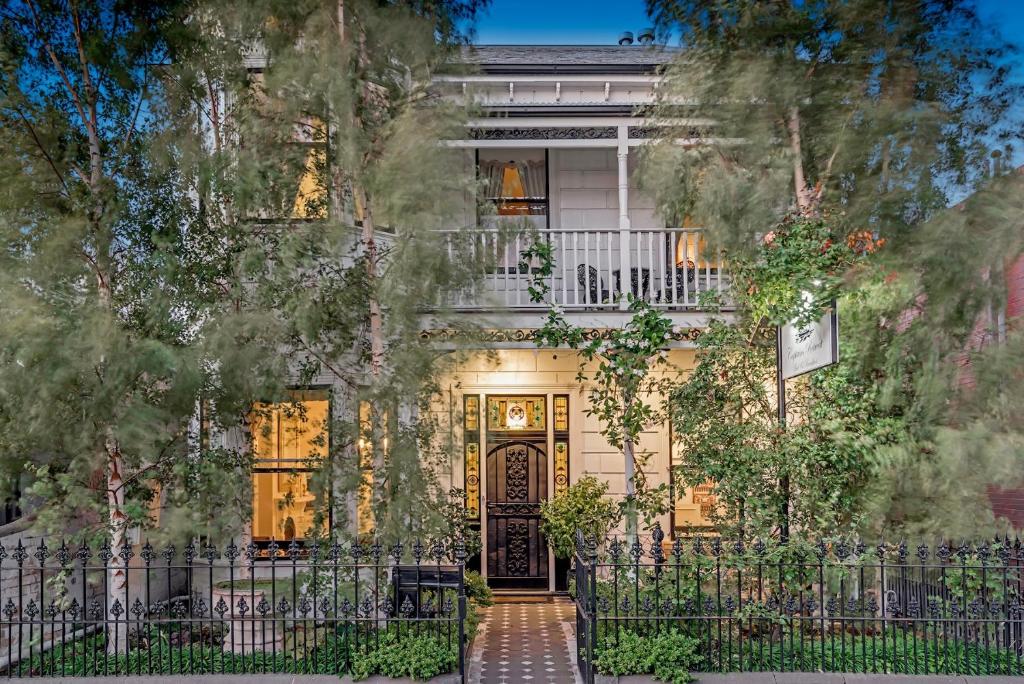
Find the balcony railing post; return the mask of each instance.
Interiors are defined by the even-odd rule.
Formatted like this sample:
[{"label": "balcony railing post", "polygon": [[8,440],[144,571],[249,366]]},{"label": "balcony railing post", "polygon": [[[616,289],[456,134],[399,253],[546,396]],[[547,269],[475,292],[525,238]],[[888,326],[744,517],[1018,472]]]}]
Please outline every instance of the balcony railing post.
[{"label": "balcony railing post", "polygon": [[618,176],[619,233],[619,281],[618,294],[620,295],[619,310],[626,310],[628,306],[627,298],[622,296],[629,286],[631,275],[630,234],[631,228],[628,210],[629,206],[628,199],[629,182],[628,177],[628,126],[618,126],[617,144]]}]

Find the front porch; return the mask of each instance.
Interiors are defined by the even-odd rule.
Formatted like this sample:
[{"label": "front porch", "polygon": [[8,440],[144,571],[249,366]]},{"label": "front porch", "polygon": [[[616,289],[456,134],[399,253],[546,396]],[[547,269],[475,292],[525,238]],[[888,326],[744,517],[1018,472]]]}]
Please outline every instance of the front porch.
[{"label": "front porch", "polygon": [[[568,563],[553,554],[538,527],[541,502],[558,495],[587,475],[609,484],[609,495],[616,498],[625,495],[625,464],[621,450],[612,447],[603,435],[601,421],[587,411],[590,401],[587,383],[579,381],[580,359],[576,351],[561,349],[509,349],[506,342],[501,349],[463,353],[440,384],[446,401],[435,406],[440,418],[450,423],[457,447],[453,450],[451,485],[465,492],[467,517],[480,533],[482,544],[480,558],[469,558],[469,569],[479,570],[492,589],[551,592],[566,590]],[[671,468],[678,462],[669,425],[650,424],[641,435],[637,451],[650,486],[666,485],[671,500],[668,514],[658,517],[664,530],[691,531],[710,527],[704,505],[707,494],[675,484]],[[676,348],[668,352],[672,367],[683,373],[695,366],[695,350]]]}]

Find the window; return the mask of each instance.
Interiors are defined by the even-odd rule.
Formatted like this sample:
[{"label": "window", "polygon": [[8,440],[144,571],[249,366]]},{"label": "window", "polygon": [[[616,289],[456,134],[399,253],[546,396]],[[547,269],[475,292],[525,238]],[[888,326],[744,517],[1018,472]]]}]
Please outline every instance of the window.
[{"label": "window", "polygon": [[[294,391],[291,402],[256,404],[252,414],[252,426],[254,461],[252,534],[254,541],[305,539],[313,534],[318,509],[316,493],[311,488],[312,473],[328,454],[330,402],[326,389]],[[322,532],[326,533],[327,527],[325,520]]]},{"label": "window", "polygon": [[22,491],[22,479],[20,471],[2,477],[2,483],[0,483],[0,490],[3,496],[3,506],[0,512],[0,525],[5,525],[21,518],[23,514],[20,506]]},{"label": "window", "polygon": [[312,113],[294,111],[276,97],[280,94],[267,92],[266,78],[261,71],[250,71],[249,76],[257,119],[263,124],[241,133],[241,145],[243,149],[248,147],[261,169],[259,174],[266,182],[260,193],[260,201],[253,217],[263,220],[300,219],[304,220],[325,219],[328,215],[327,123],[322,117]]},{"label": "window", "polygon": [[547,150],[514,149],[506,150],[488,150],[480,150],[478,162],[480,178],[484,179],[488,199],[495,203],[497,216],[546,216],[548,212]]}]

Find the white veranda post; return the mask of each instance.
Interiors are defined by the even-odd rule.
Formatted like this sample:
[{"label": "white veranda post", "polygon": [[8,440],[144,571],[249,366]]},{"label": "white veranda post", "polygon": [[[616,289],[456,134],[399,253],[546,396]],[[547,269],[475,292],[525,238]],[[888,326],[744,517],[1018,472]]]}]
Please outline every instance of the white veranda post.
[{"label": "white veranda post", "polygon": [[619,236],[619,285],[621,298],[619,304],[619,308],[624,310],[629,306],[624,293],[629,291],[630,275],[630,231],[631,227],[628,211],[629,180],[628,175],[628,126],[621,124],[618,128],[617,141],[617,180],[619,216],[618,220]]}]

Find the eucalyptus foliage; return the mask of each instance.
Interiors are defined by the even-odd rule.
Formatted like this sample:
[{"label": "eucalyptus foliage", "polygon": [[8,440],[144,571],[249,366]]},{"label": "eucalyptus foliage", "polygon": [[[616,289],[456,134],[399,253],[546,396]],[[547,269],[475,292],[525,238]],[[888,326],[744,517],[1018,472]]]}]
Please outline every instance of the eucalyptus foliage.
[{"label": "eucalyptus foliage", "polygon": [[[737,330],[714,329],[702,342],[701,363],[674,412],[687,423],[699,468],[684,477],[718,476],[724,510],[762,529],[769,521],[743,489],[778,498],[774,483],[781,474],[804,480],[793,496],[802,524],[972,534],[993,524],[986,488],[1020,481],[1020,388],[1010,370],[1023,342],[1019,334],[1002,330],[996,313],[1005,303],[1003,271],[1022,251],[1019,180],[992,163],[1021,139],[1020,86],[1010,78],[1018,53],[966,0],[889,3],[874,0],[793,2],[651,0],[647,5],[662,32],[680,35],[682,50],[669,68],[656,113],[668,127],[687,127],[645,151],[643,178],[666,215],[689,218],[730,254]],[[792,412],[786,434],[771,431],[773,393],[718,370],[750,370],[757,382],[773,384],[768,326],[816,318],[834,300],[839,301],[841,365],[789,384]],[[697,405],[702,391],[725,411],[725,421]],[[702,144],[682,147],[667,140],[700,137]],[[732,470],[713,464],[712,451],[735,466]],[[968,195],[955,210],[949,203]]]},{"label": "eucalyptus foliage", "polygon": [[[216,3],[18,2],[0,16],[0,161],[9,179],[0,198],[0,311],[8,325],[0,345],[0,451],[8,469],[27,468],[35,478],[30,500],[40,528],[108,538],[119,548],[129,527],[151,525],[157,504],[162,506],[160,526],[167,535],[241,531],[252,505],[250,423],[257,402],[292,402],[289,386],[330,383],[334,413],[314,482],[323,521],[334,494],[334,522],[343,529],[357,492],[365,491],[380,533],[443,530],[446,494],[434,475],[448,458],[427,403],[444,359],[419,341],[423,304],[438,302],[437,324],[447,325],[443,296],[479,273],[472,259],[449,255],[430,231],[461,220],[454,209],[475,190],[472,167],[441,141],[462,131],[465,112],[433,96],[430,76],[465,38],[462,31],[478,4],[353,2],[280,2],[226,6]],[[360,438],[372,446],[368,458],[356,454]]]},{"label": "eucalyptus foliage", "polygon": [[[356,499],[362,503],[363,523],[385,537],[441,530],[447,495],[436,476],[448,467],[450,455],[430,402],[451,355],[421,343],[425,307],[436,305],[431,324],[455,328],[445,309],[446,294],[469,283],[480,272],[476,262],[455,245],[453,255],[433,231],[461,224],[465,199],[475,197],[475,175],[463,152],[443,145],[444,140],[461,135],[468,112],[434,95],[430,79],[466,38],[459,30],[476,12],[477,3],[455,2],[425,3],[308,0],[235,6],[226,10],[210,5],[202,16],[209,35],[223,33],[242,44],[261,68],[242,74],[221,68],[231,107],[222,136],[242,143],[226,149],[219,183],[232,213],[218,217],[227,224],[244,219],[254,229],[244,236],[238,264],[240,306],[224,315],[242,326],[241,335],[285,359],[288,382],[299,385],[328,384],[334,389],[328,458],[313,476],[321,520],[327,518],[330,495],[340,496],[333,509],[333,526],[351,530]],[[289,402],[280,379],[264,386],[265,398]],[[228,413],[221,418],[227,428],[241,419]],[[260,320],[260,329],[247,328],[251,320]]]},{"label": "eucalyptus foliage", "polygon": [[[203,282],[180,276],[178,266],[196,246],[181,231],[195,216],[180,200],[184,189],[179,175],[166,159],[148,153],[149,147],[165,145],[173,130],[162,122],[161,90],[150,66],[168,60],[177,47],[175,34],[164,30],[182,20],[177,2],[131,8],[26,3],[10,4],[0,20],[0,135],[5,186],[1,200],[0,307],[5,323],[0,358],[0,443],[7,458],[31,460],[29,464],[7,463],[9,468],[38,466],[47,473],[50,460],[61,454],[59,493],[88,511],[80,520],[103,526],[108,516],[105,472],[122,453],[129,468],[179,452],[183,442],[182,407],[191,404],[200,375],[194,354],[184,344],[194,310],[189,303],[204,296]],[[124,502],[128,518],[138,519],[138,502]]]}]

